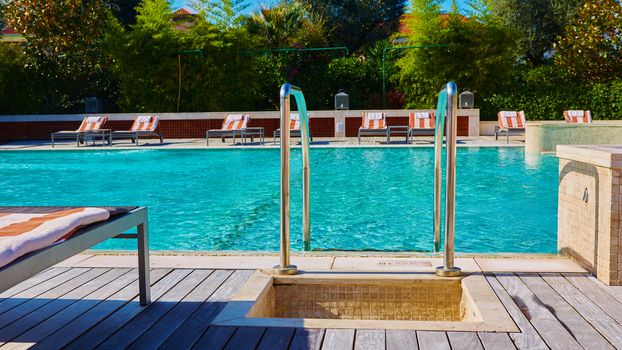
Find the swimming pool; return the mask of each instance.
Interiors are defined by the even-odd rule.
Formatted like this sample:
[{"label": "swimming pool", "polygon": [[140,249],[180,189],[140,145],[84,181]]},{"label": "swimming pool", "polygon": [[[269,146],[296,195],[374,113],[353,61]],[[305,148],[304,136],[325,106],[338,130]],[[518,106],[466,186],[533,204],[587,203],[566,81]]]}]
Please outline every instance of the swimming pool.
[{"label": "swimming pool", "polygon": [[[279,246],[279,151],[275,149],[231,150],[112,150],[76,151],[0,151],[0,205],[139,205],[149,207],[151,248],[157,250],[260,250],[277,251]],[[311,150],[311,249],[406,251],[428,251],[432,250],[433,168],[433,148],[316,148]],[[551,155],[526,160],[522,148],[485,148],[465,147],[457,150],[456,252],[525,252],[552,253],[556,251],[558,161]],[[301,251],[301,155],[299,149],[292,151],[292,249]],[[133,241],[111,240],[97,246],[102,249],[132,249]]]}]

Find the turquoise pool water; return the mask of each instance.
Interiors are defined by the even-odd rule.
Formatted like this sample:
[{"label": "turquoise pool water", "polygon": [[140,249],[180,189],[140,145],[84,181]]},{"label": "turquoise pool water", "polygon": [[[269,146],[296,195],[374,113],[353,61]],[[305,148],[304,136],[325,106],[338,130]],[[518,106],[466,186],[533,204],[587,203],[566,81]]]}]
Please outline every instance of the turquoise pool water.
[{"label": "turquoise pool water", "polygon": [[[0,151],[0,205],[140,205],[149,207],[150,216],[151,249],[163,250],[279,250],[279,150],[141,150],[107,151]],[[433,150],[428,148],[311,149],[311,236],[313,249],[416,251],[432,250],[433,168]],[[526,160],[522,148],[458,148],[457,160],[456,251],[464,252],[556,252],[557,160],[550,155]],[[292,150],[292,249],[301,250],[301,155],[299,150]],[[132,249],[132,241],[110,240],[97,247],[107,249]]]}]

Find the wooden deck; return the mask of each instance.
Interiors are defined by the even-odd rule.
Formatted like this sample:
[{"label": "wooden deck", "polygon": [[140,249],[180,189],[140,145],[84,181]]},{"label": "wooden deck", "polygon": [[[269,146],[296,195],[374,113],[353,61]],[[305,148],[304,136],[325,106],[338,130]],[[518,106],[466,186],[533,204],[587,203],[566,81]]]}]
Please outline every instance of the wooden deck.
[{"label": "wooden deck", "polygon": [[0,349],[33,348],[102,349],[338,349],[546,349],[622,349],[622,287],[606,287],[589,275],[548,273],[516,274],[512,273],[486,274],[487,279],[520,329],[520,333],[427,332],[413,331],[349,329],[323,329],[210,327],[210,322],[254,270],[152,269],[152,291],[153,303],[146,307],[139,307],[137,271],[130,268],[102,268],[56,267],[45,271],[0,295]]}]

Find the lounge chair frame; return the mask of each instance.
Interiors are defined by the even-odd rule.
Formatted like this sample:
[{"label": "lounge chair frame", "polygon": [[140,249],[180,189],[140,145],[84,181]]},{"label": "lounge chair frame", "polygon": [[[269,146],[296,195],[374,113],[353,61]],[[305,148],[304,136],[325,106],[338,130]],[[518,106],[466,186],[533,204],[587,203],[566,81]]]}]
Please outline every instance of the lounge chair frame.
[{"label": "lounge chair frame", "polygon": [[[277,145],[276,144],[277,138],[279,139],[279,144],[280,142],[280,136],[281,138],[280,131],[282,129],[278,128],[280,129],[276,129],[273,134],[273,144]],[[292,137],[296,137],[300,138],[302,137],[301,135],[302,133],[300,129],[296,130],[291,130],[290,128],[290,138]],[[311,141],[313,141],[313,137],[310,131],[309,136]]]},{"label": "lounge chair frame", "polygon": [[509,143],[509,137],[511,133],[520,133],[524,134],[525,132],[525,128],[504,128],[496,124],[495,129],[495,140],[498,140],[499,135],[503,133],[507,134],[506,135],[506,143]]},{"label": "lounge chair frame", "polygon": [[[32,252],[21,257],[0,269],[0,293],[56,264],[110,238],[137,238],[138,248],[139,297],[141,306],[149,304],[151,299],[150,293],[148,225],[147,207],[138,207],[126,213],[113,216],[106,221],[93,224],[79,230],[70,238],[65,241]],[[137,233],[122,233],[133,227],[137,227]]]},{"label": "lounge chair frame", "polygon": [[139,137],[141,136],[145,137],[146,136],[157,136],[162,144],[164,140],[164,136],[160,133],[155,131],[113,131],[111,134],[111,140],[118,139],[131,139],[135,146],[139,146]]}]

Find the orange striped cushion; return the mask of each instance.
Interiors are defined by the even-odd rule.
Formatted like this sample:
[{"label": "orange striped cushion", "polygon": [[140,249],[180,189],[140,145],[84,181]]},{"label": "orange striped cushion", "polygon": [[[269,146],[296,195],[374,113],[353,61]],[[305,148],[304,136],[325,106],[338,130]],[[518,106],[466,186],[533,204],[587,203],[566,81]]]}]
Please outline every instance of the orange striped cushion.
[{"label": "orange striped cushion", "polygon": [[152,132],[156,130],[158,123],[158,116],[142,115],[137,116],[130,130],[131,131],[148,131]]},{"label": "orange striped cushion", "polygon": [[500,127],[505,128],[525,128],[526,122],[524,111],[500,111],[498,114],[498,122]]},{"label": "orange striped cushion", "polygon": [[250,120],[250,116],[248,115],[243,115],[240,114],[236,115],[228,115],[224,121],[221,129],[224,130],[238,130],[245,129],[249,120]]},{"label": "orange striped cushion", "polygon": [[7,265],[16,259],[30,252],[47,247],[60,240],[67,239],[80,227],[108,219],[110,215],[108,210],[101,208],[34,208],[37,210],[29,210],[33,208],[19,208],[19,211],[3,212],[0,216],[0,267]]},{"label": "orange striped cushion", "polygon": [[589,110],[583,111],[585,110],[567,110],[569,111],[564,111],[564,115],[566,123],[590,123],[592,122],[591,113]]},{"label": "orange striped cushion", "polygon": [[414,129],[435,129],[435,118],[433,112],[411,112],[409,115],[409,128]]},{"label": "orange striped cushion", "polygon": [[362,129],[386,129],[386,118],[385,113],[362,113]]},{"label": "orange striped cushion", "polygon": [[98,130],[101,129],[106,122],[107,121],[107,117],[103,116],[91,116],[84,118],[84,119],[77,131],[79,132],[92,131]]},{"label": "orange striped cushion", "polygon": [[298,113],[291,113],[290,116],[290,130],[300,130],[300,117]]}]

